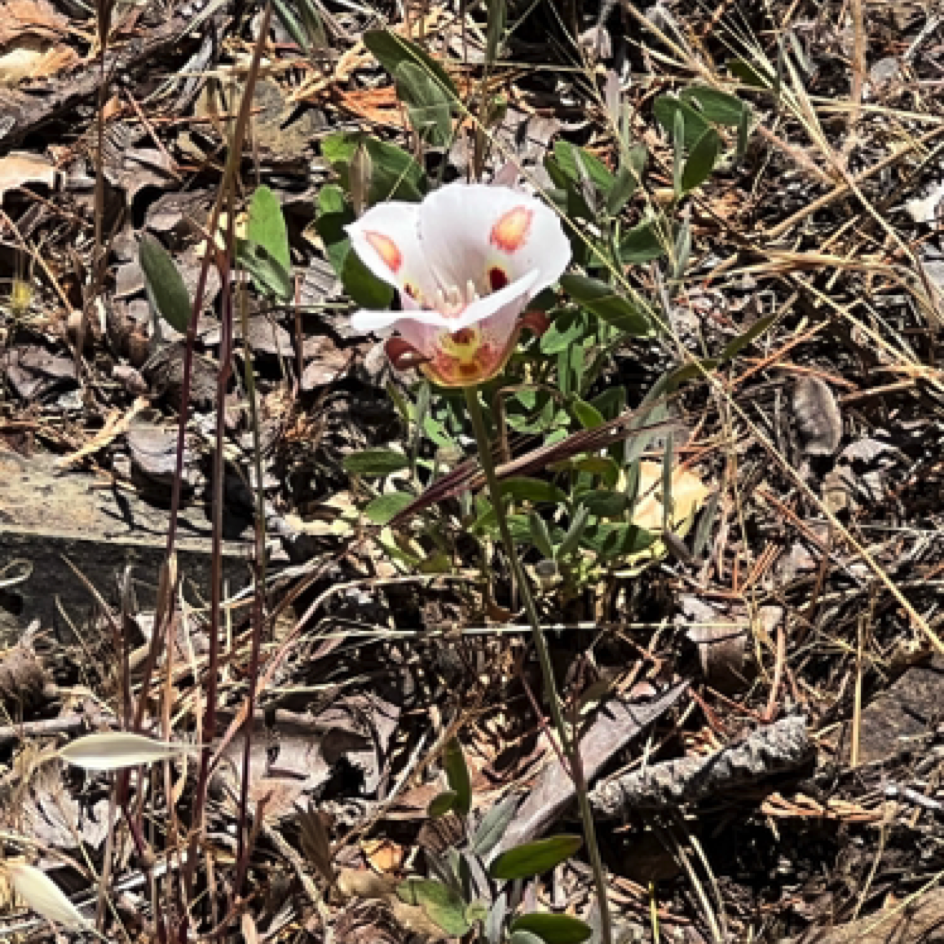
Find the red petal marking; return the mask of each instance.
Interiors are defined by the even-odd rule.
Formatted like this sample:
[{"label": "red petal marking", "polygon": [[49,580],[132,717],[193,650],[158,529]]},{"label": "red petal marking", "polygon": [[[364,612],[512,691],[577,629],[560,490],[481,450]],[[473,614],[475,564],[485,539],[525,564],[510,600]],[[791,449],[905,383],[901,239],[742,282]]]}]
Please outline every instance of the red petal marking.
[{"label": "red petal marking", "polygon": [[429,361],[429,358],[421,354],[413,345],[399,337],[394,337],[387,340],[385,344],[385,352],[394,368],[401,371],[416,367]]},{"label": "red petal marking", "polygon": [[367,231],[364,235],[366,240],[377,253],[385,264],[393,273],[397,273],[402,264],[402,255],[396,243],[390,237],[375,231]]},{"label": "red petal marking", "polygon": [[513,253],[523,246],[528,236],[530,231],[533,212],[525,206],[519,206],[503,214],[493,226],[490,235],[490,242],[505,252]]},{"label": "red petal marking", "polygon": [[549,329],[550,325],[550,320],[545,313],[535,310],[527,312],[520,317],[518,324],[522,327],[526,327],[538,338]]},{"label": "red petal marking", "polygon": [[451,334],[451,338],[454,343],[458,345],[469,345],[476,339],[476,331],[471,328],[464,328]]},{"label": "red petal marking", "polygon": [[509,284],[509,278],[505,271],[499,267],[494,266],[489,268],[488,273],[489,284],[492,292],[498,291]]}]

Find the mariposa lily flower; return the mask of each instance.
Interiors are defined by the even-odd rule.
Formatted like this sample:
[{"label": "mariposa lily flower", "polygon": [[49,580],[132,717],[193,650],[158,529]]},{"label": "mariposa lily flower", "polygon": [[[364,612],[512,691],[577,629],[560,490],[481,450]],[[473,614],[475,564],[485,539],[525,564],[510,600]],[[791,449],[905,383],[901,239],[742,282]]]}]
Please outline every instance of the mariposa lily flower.
[{"label": "mariposa lily flower", "polygon": [[356,311],[351,322],[356,330],[384,335],[398,333],[387,341],[387,353],[396,368],[419,367],[431,380],[443,386],[464,387],[490,380],[504,368],[524,325],[539,333],[548,326],[542,313],[525,311],[531,299],[561,276],[570,259],[570,247],[555,212],[536,199],[512,188],[453,182],[435,191],[418,204],[392,201],[374,206],[359,220],[346,228],[354,250],[372,273],[399,290],[402,311]]}]

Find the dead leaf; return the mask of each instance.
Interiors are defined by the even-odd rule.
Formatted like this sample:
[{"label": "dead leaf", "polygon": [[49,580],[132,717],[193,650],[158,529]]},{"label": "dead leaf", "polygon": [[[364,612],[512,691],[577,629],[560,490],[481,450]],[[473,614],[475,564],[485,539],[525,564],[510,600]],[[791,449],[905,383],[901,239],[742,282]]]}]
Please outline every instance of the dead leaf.
[{"label": "dead leaf", "polygon": [[0,200],[10,190],[18,188],[28,183],[42,184],[51,188],[55,186],[59,173],[52,163],[38,155],[20,152],[14,152],[0,159]]},{"label": "dead leaf", "polygon": [[838,449],[842,436],[843,429],[841,416],[837,402],[829,386],[820,378],[808,375],[797,379],[793,395],[793,408],[798,431],[804,453],[811,456],[830,456]]},{"label": "dead leaf", "polygon": [[403,863],[405,851],[403,847],[391,840],[385,839],[363,840],[361,845],[370,867],[380,874],[395,872],[399,870]]},{"label": "dead leaf", "polygon": [[[642,461],[639,467],[639,478],[638,493],[640,497],[633,515],[633,523],[642,529],[659,532],[663,529],[664,511],[661,494],[663,475],[663,464],[658,462]],[[700,509],[708,495],[710,490],[695,473],[685,467],[676,467],[672,474],[672,511],[668,519],[675,523],[682,523]]]}]

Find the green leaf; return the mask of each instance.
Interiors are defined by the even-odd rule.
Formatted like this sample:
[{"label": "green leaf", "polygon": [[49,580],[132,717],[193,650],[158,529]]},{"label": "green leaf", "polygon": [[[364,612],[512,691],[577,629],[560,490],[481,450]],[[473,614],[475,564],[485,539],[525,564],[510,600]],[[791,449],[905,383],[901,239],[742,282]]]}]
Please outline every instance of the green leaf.
[{"label": "green leaf", "polygon": [[403,200],[409,202],[419,202],[427,185],[424,172],[410,154],[395,146],[360,133],[338,132],[322,140],[322,155],[337,173],[345,191],[351,193],[351,164],[361,144],[371,164],[371,175],[367,200],[370,205],[393,199]]},{"label": "green leaf", "polygon": [[486,66],[490,68],[498,58],[501,42],[505,29],[507,14],[506,0],[487,0],[487,25],[485,62]]},{"label": "green leaf", "polygon": [[246,239],[236,239],[237,260],[251,275],[259,291],[263,294],[283,302],[289,302],[295,297],[290,274],[277,259],[272,256],[264,246]]},{"label": "green leaf", "polygon": [[614,518],[624,513],[628,506],[628,500],[626,495],[620,492],[605,490],[594,490],[584,493],[578,500],[580,505],[587,508],[593,516],[604,518]]},{"label": "green leaf", "polygon": [[489,866],[489,875],[494,878],[508,880],[531,877],[548,871],[574,854],[581,848],[583,841],[580,836],[560,835],[524,844],[502,853]]},{"label": "green leaf", "polygon": [[399,452],[383,449],[368,449],[346,456],[343,461],[343,467],[349,473],[369,477],[384,476],[408,467],[409,463],[408,457]]},{"label": "green leaf", "polygon": [[634,145],[626,154],[615,177],[611,188],[606,195],[606,208],[608,213],[613,216],[618,215],[634,194],[641,181],[648,155],[645,145]]},{"label": "green leaf", "polygon": [[472,928],[466,917],[467,904],[455,890],[442,883],[430,880],[410,879],[397,886],[398,897],[407,904],[421,907],[428,917],[447,934],[458,937],[465,935]]},{"label": "green leaf", "polygon": [[547,559],[553,559],[554,555],[554,551],[551,537],[547,525],[541,516],[537,512],[532,511],[529,516],[529,529],[531,540],[537,550]]},{"label": "green leaf", "polygon": [[508,944],[546,944],[539,936],[525,930],[519,930],[511,935],[508,939]]},{"label": "green leaf", "polygon": [[291,260],[287,229],[280,202],[268,186],[260,186],[255,190],[250,204],[247,231],[247,239],[262,247],[286,272],[291,272]]},{"label": "green leaf", "polygon": [[352,250],[344,226],[354,221],[354,215],[350,207],[345,201],[342,189],[336,185],[329,184],[322,187],[318,194],[318,215],[315,228],[326,246],[326,253],[347,294],[357,304],[368,309],[377,310],[388,308],[393,300],[393,288],[375,277]]},{"label": "green leaf", "polygon": [[580,919],[565,914],[533,913],[520,916],[512,922],[511,929],[513,934],[519,931],[525,931],[535,935],[546,944],[581,944],[592,936],[592,928]]},{"label": "green leaf", "polygon": [[457,794],[451,790],[447,790],[440,793],[432,799],[427,808],[427,815],[432,818],[438,818],[452,811],[455,807],[457,799]]},{"label": "green leaf", "polygon": [[686,148],[691,148],[709,126],[707,120],[690,106],[674,96],[662,95],[654,103],[653,110],[655,117],[667,132],[674,140],[676,114],[681,112],[683,127],[683,142]]},{"label": "green leaf", "polygon": [[679,96],[682,101],[688,103],[695,102],[700,109],[701,114],[708,120],[719,124],[736,127],[740,124],[745,106],[743,102],[735,96],[712,88],[695,86],[681,91]]},{"label": "green leaf", "polygon": [[454,807],[457,813],[467,816],[471,809],[472,798],[471,778],[461,745],[456,738],[451,738],[445,745],[443,757],[443,762],[449,786],[456,796]]},{"label": "green leaf", "polygon": [[163,246],[150,236],[144,236],[139,245],[139,261],[145,278],[147,290],[155,309],[168,324],[180,333],[186,333],[190,321],[192,308],[189,294],[178,269],[170,256]]},{"label": "green leaf", "polygon": [[735,59],[728,62],[728,68],[732,75],[740,79],[746,84],[763,89],[770,89],[774,87],[775,81],[774,77],[763,70],[744,60]]},{"label": "green leaf", "polygon": [[502,493],[520,501],[560,503],[566,500],[566,494],[551,483],[540,479],[527,477],[511,477],[501,482]]},{"label": "green leaf", "polygon": [[742,114],[741,120],[738,126],[736,152],[738,159],[743,158],[746,153],[750,138],[751,126],[751,112],[749,107],[745,105]]},{"label": "green leaf", "polygon": [[583,545],[594,551],[604,560],[624,557],[643,551],[655,541],[657,536],[632,524],[602,523],[588,530],[583,539]]},{"label": "green leaf", "polygon": [[364,510],[366,517],[374,524],[385,525],[412,502],[416,497],[404,492],[392,492],[381,495],[371,501]]},{"label": "green leaf", "polygon": [[518,800],[514,797],[508,797],[492,807],[484,817],[473,835],[471,842],[471,849],[474,854],[483,858],[487,857],[498,844],[504,835],[518,808]]},{"label": "green leaf", "polygon": [[574,397],[573,401],[571,404],[571,409],[575,417],[584,429],[593,429],[603,424],[606,420],[601,413],[593,406],[579,397]]},{"label": "green leaf", "polygon": [[465,916],[467,921],[471,924],[482,923],[487,919],[489,911],[487,902],[480,900],[476,900],[468,905]]},{"label": "green leaf", "polygon": [[629,300],[617,295],[611,286],[598,280],[578,275],[566,275],[561,278],[560,284],[570,296],[597,317],[627,334],[638,337],[647,337],[653,334],[651,323],[647,316]]},{"label": "green leaf", "polygon": [[697,187],[708,178],[714,168],[721,144],[719,134],[712,128],[708,128],[700,137],[691,149],[682,173],[681,183],[683,192],[689,192]]},{"label": "green leaf", "polygon": [[446,147],[452,139],[451,101],[448,95],[431,75],[422,67],[410,61],[404,61],[395,70],[395,81],[398,98],[406,105],[414,129],[421,137],[435,147]]},{"label": "green leaf", "polygon": [[660,232],[661,228],[657,220],[645,220],[628,231],[620,241],[619,248],[620,259],[624,265],[644,263],[662,257],[666,252],[664,236]]},{"label": "green leaf", "polygon": [[721,360],[725,361],[733,358],[742,350],[767,331],[776,319],[775,314],[758,319],[749,329],[726,345],[721,354]]},{"label": "green leaf", "polygon": [[554,156],[562,172],[572,181],[579,184],[581,180],[580,164],[584,168],[588,177],[600,192],[604,194],[609,193],[614,184],[614,177],[612,173],[601,160],[589,152],[566,141],[558,140],[554,146]]},{"label": "green leaf", "polygon": [[600,476],[604,484],[613,489],[619,480],[619,467],[615,461],[608,456],[590,456],[577,459],[574,466],[578,471]]},{"label": "green leaf", "polygon": [[589,520],[590,512],[586,507],[581,507],[577,511],[570,526],[557,550],[556,559],[562,559],[577,549]]},{"label": "green leaf", "polygon": [[549,328],[540,338],[539,346],[541,353],[547,356],[553,356],[582,340],[587,331],[586,319],[578,309],[564,310],[553,319]]},{"label": "green leaf", "polygon": [[390,30],[376,29],[365,32],[362,37],[364,44],[385,69],[394,77],[401,64],[408,63],[420,68],[433,79],[440,88],[454,103],[459,100],[458,91],[452,79],[439,63],[420,47]]}]

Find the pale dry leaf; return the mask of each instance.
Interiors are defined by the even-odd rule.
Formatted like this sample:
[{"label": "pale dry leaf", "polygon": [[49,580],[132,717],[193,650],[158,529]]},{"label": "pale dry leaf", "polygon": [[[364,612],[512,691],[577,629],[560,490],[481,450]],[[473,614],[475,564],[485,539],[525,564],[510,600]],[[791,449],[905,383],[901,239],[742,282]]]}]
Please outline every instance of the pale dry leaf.
[{"label": "pale dry leaf", "polygon": [[89,770],[106,771],[122,769],[169,759],[198,749],[191,745],[163,742],[132,733],[120,732],[107,732],[85,736],[76,740],[58,750],[58,756],[69,763]]},{"label": "pale dry leaf", "polygon": [[820,378],[813,376],[803,376],[797,380],[794,389],[792,404],[797,427],[804,453],[811,456],[829,456],[834,454],[840,444],[843,430],[842,419],[837,402],[829,386]]},{"label": "pale dry leaf", "polygon": [[43,184],[49,187],[55,186],[58,172],[54,166],[47,160],[37,155],[21,152],[14,152],[0,159],[0,200],[8,190],[15,189],[29,183]]},{"label": "pale dry leaf", "polygon": [[26,903],[30,909],[48,921],[69,929],[88,930],[89,923],[59,888],[44,872],[37,868],[24,863],[7,863],[7,868],[14,890]]},{"label": "pale dry leaf", "polygon": [[[663,477],[663,463],[643,461],[639,465],[639,477],[638,494],[640,498],[633,513],[633,524],[646,530],[661,531],[663,527],[664,511],[661,494]],[[700,509],[709,494],[709,489],[697,474],[683,467],[676,467],[672,474],[672,513],[669,521],[676,523],[683,522]]]}]

